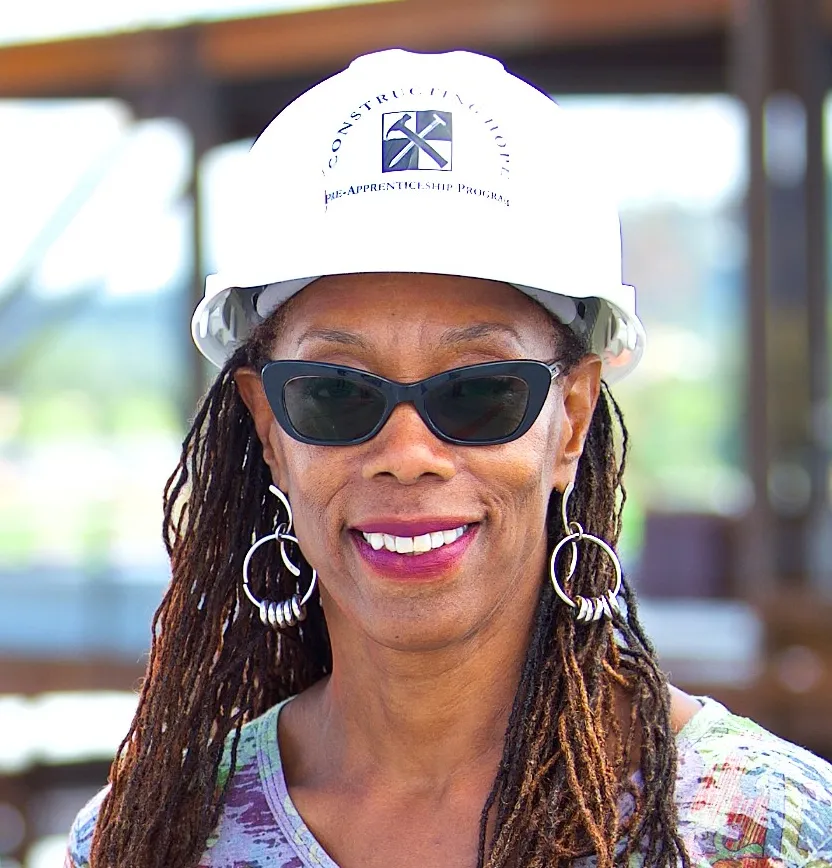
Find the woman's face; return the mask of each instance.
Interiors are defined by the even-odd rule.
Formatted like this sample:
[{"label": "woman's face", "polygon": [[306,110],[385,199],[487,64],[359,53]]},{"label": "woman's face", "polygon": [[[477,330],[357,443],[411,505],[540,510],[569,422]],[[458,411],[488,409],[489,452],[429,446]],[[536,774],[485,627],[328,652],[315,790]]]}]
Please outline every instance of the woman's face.
[{"label": "woman's face", "polygon": [[[547,560],[545,520],[551,490],[563,490],[574,474],[599,389],[600,363],[592,356],[554,383],[540,415],[528,433],[513,442],[491,446],[458,446],[440,440],[424,425],[411,404],[398,406],[377,437],[355,446],[313,446],[291,439],[275,421],[255,372],[239,371],[236,382],[253,416],[275,484],[288,494],[294,510],[295,528],[305,558],[318,570],[323,604],[331,632],[346,630],[393,649],[435,649],[459,642],[494,624],[499,614],[532,611]],[[293,299],[285,324],[272,349],[272,357],[344,364],[402,382],[413,382],[455,367],[497,360],[530,359],[551,362],[559,357],[558,338],[545,312],[519,291],[503,283],[437,275],[379,274],[326,277],[314,282]],[[396,536],[419,536],[426,528],[450,530],[464,525],[469,529],[428,569],[411,568],[419,554],[374,557],[361,532],[381,528],[401,531]]]}]

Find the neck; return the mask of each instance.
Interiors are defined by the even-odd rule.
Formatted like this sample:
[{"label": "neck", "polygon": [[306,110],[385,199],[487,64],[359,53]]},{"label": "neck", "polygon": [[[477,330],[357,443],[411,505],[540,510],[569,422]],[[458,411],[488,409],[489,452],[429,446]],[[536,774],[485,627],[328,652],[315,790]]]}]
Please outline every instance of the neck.
[{"label": "neck", "polygon": [[395,780],[434,788],[456,778],[478,776],[492,780],[502,752],[504,736],[524,660],[537,601],[537,588],[532,586],[527,601],[514,597],[477,633],[444,648],[415,652],[389,649],[363,636],[353,635],[341,619],[328,615],[334,656],[332,676],[318,687],[322,727],[329,761],[344,773],[356,777],[382,773],[387,781]]}]

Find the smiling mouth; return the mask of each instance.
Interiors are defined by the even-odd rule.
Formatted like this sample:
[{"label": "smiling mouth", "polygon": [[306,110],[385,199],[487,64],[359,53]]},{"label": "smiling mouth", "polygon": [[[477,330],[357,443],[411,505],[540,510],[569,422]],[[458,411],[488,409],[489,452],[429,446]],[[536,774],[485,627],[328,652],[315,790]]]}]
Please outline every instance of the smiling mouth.
[{"label": "smiling mouth", "polygon": [[416,536],[397,536],[389,534],[359,532],[364,541],[376,551],[384,549],[390,552],[404,555],[419,556],[453,543],[465,534],[471,525],[466,524],[452,529],[437,531]]}]

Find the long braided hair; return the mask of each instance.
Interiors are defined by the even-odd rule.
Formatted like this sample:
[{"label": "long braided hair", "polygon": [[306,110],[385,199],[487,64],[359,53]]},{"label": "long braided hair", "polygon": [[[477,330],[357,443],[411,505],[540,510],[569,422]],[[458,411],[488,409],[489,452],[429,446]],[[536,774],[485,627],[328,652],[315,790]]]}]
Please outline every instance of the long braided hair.
[{"label": "long braided hair", "polygon": [[[234,768],[241,726],[281,700],[305,690],[332,670],[332,658],[325,618],[316,596],[310,602],[306,621],[279,633],[264,628],[255,609],[241,595],[242,560],[253,540],[273,531],[271,480],[251,417],[237,391],[233,373],[243,367],[261,369],[285,319],[291,300],[259,326],[227,362],[204,399],[183,444],[180,460],[164,491],[164,535],[172,566],[172,582],[153,620],[151,653],[136,715],[112,766],[109,789],[100,808],[91,851],[91,868],[194,868],[222,811],[224,788],[219,766]],[[623,615],[610,622],[579,626],[547,581],[541,581],[539,604],[506,733],[501,762],[481,816],[477,868],[564,868],[581,855],[595,854],[598,868],[624,865],[635,850],[643,852],[645,868],[687,868],[689,861],[677,832],[674,793],[676,757],[667,683],[638,619],[636,601],[625,581]],[[621,531],[627,437],[620,410],[605,385],[590,424],[570,510],[586,531],[616,544]],[[590,597],[604,594],[614,577],[608,558],[594,546],[584,544],[568,593]],[[264,562],[263,586],[271,600],[295,594],[298,580],[276,559]],[[574,365],[586,350],[572,332],[553,320],[563,359]],[[554,493],[549,504],[548,535],[550,550],[562,537],[560,494]],[[635,750],[640,757],[637,779],[627,773]],[[620,697],[625,696],[629,716],[621,726]]]}]

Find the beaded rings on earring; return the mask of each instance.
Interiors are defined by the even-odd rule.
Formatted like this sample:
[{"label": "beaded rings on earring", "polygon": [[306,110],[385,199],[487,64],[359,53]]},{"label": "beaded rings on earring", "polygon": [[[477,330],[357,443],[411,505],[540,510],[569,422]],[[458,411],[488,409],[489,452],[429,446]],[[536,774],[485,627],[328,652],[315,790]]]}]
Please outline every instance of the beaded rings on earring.
[{"label": "beaded rings on earring", "polygon": [[294,626],[306,618],[306,606],[314,591],[317,581],[317,573],[313,568],[312,579],[309,587],[304,596],[298,593],[287,599],[280,601],[260,600],[252,592],[250,586],[249,567],[253,554],[264,544],[271,541],[279,543],[281,557],[286,568],[296,577],[300,576],[300,568],[290,560],[286,548],[286,542],[298,544],[298,539],[292,534],[293,514],[287,496],[273,484],[269,489],[281,502],[287,513],[287,521],[277,525],[274,532],[255,541],[246,554],[243,564],[243,591],[250,601],[258,608],[261,622],[276,629],[281,629]]},{"label": "beaded rings on earring", "polygon": [[[555,592],[562,601],[574,610],[577,623],[588,624],[605,618],[611,620],[614,616],[622,613],[618,597],[622,584],[622,569],[619,558],[613,548],[603,540],[584,531],[583,527],[576,521],[570,522],[568,518],[568,502],[575,484],[570,482],[563,495],[562,504],[562,518],[565,534],[555,547],[550,557],[550,576]],[[578,596],[574,600],[564,591],[557,574],[557,557],[567,545],[571,546],[571,561],[568,574],[565,578],[566,583],[574,576],[578,561],[578,544],[584,540],[600,547],[611,559],[615,572],[615,582],[613,587],[602,596],[589,598]]]}]

